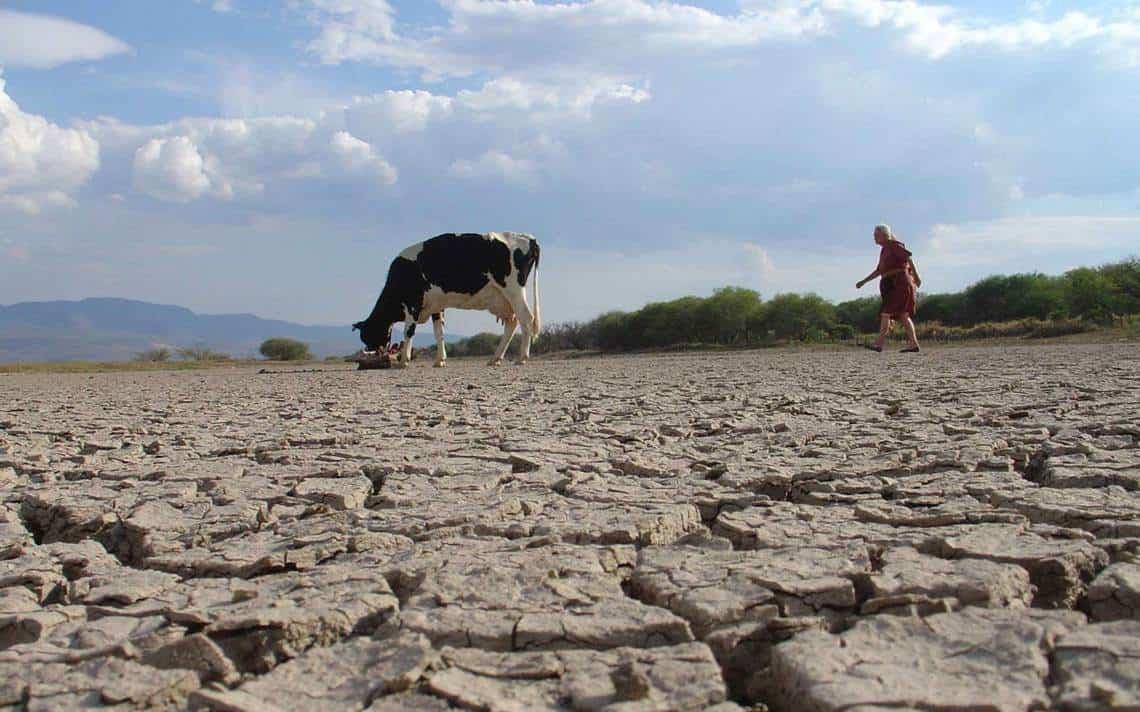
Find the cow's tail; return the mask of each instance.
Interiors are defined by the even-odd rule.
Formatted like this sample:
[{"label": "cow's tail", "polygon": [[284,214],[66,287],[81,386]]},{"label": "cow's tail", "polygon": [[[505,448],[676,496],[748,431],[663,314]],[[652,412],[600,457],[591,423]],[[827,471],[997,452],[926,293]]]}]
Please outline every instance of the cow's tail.
[{"label": "cow's tail", "polygon": [[541,329],[541,314],[538,272],[540,252],[538,242],[532,239],[531,246],[531,254],[533,261],[533,274],[534,304],[532,320],[532,328],[531,333],[536,339]]}]

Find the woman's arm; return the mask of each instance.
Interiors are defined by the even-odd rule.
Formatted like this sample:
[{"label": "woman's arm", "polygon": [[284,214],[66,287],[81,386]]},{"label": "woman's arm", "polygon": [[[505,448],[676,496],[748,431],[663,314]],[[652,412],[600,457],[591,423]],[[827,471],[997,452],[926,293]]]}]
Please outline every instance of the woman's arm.
[{"label": "woman's arm", "polygon": [[875,277],[883,275],[877,267],[873,272],[868,275],[864,279],[860,280],[856,283],[856,288],[861,288],[865,284],[875,278]]},{"label": "woman's arm", "polygon": [[911,271],[914,277],[916,287],[920,287],[922,282],[921,278],[918,271],[917,267],[913,260],[908,258],[908,263]]},{"label": "woman's arm", "polygon": [[904,272],[906,268],[898,268],[882,271],[877,269],[862,280],[856,283],[857,288],[861,288],[866,283],[877,277],[881,277],[883,278],[892,276]]}]

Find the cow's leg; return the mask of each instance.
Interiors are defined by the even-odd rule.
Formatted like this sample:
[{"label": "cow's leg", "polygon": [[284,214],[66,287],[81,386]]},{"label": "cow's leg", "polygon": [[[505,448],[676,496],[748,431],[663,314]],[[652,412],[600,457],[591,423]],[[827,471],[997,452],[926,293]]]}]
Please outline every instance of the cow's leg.
[{"label": "cow's leg", "polygon": [[513,295],[509,290],[506,295],[514,310],[516,318],[522,331],[522,336],[516,361],[520,365],[525,363],[529,360],[531,344],[535,337],[533,315],[521,289]]},{"label": "cow's leg", "polygon": [[404,339],[398,360],[400,367],[405,368],[410,365],[413,339],[416,329],[416,321],[410,320],[405,323]]},{"label": "cow's leg", "polygon": [[442,312],[432,314],[433,328],[437,347],[436,354],[435,367],[443,367],[446,362],[446,352],[444,338],[444,322]]},{"label": "cow's leg", "polygon": [[504,327],[504,332],[499,344],[492,359],[490,360],[489,365],[496,366],[502,364],[503,358],[516,329],[517,325],[517,320],[512,316],[503,321]]}]

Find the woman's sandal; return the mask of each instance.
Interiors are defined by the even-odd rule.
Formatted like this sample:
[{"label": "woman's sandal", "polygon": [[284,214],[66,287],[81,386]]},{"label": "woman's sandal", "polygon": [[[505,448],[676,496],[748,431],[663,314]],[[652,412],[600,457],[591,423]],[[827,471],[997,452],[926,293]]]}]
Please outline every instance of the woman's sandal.
[{"label": "woman's sandal", "polygon": [[920,347],[909,347],[900,350],[900,353],[916,353],[920,352]]},{"label": "woman's sandal", "polygon": [[873,351],[878,352],[876,353],[882,352],[882,347],[878,347],[871,344],[862,344],[863,348]]}]

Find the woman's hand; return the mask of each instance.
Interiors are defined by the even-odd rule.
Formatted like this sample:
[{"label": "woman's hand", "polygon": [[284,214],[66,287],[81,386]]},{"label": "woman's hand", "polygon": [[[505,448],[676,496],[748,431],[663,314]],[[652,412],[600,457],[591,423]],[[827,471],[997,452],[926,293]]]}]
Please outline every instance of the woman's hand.
[{"label": "woman's hand", "polygon": [[865,283],[865,280],[860,280],[856,282],[856,288],[860,290]]}]

